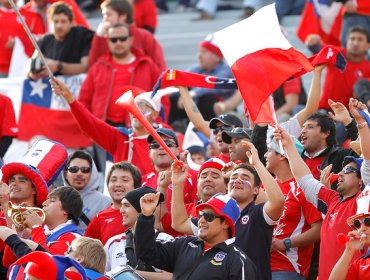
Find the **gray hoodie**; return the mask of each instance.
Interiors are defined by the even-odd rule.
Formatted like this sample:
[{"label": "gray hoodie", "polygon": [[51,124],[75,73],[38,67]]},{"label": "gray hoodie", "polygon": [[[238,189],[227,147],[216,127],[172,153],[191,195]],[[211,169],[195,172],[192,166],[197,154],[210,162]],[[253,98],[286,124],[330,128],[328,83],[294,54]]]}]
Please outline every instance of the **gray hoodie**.
[{"label": "gray hoodie", "polygon": [[[96,214],[110,206],[112,202],[110,197],[107,196],[98,191],[99,189],[99,177],[97,169],[93,161],[92,167],[92,171],[90,179],[88,183],[85,188],[80,191],[79,192],[82,198],[83,202],[83,213],[89,218],[90,222]],[[64,185],[71,187],[66,179],[66,170],[64,170],[62,176]],[[80,218],[79,228],[84,232],[87,226]]]}]

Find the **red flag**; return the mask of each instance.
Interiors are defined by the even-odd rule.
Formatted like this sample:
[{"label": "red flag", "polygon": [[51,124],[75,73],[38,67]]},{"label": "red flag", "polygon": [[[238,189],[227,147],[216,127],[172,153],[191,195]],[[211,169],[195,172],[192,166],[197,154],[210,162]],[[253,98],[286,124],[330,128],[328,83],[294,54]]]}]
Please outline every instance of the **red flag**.
[{"label": "red flag", "polygon": [[301,20],[297,30],[297,35],[303,43],[309,34],[319,34],[325,44],[330,44],[340,46],[340,37],[342,22],[342,15],[344,11],[343,5],[340,3],[327,0],[322,0],[318,1],[310,0],[306,2],[305,10],[302,13]]},{"label": "red flag", "polygon": [[[27,79],[23,81],[23,92],[22,101],[19,118],[19,132],[18,139],[20,140],[29,141],[33,136],[42,135],[50,139],[61,143],[70,148],[78,148],[90,146],[91,142],[87,136],[82,132],[70,111],[65,101],[52,93],[50,85],[47,79],[42,79],[35,81]],[[74,76],[65,79],[77,79]],[[76,80],[70,82],[76,86]],[[73,86],[69,87],[73,89]]]},{"label": "red flag", "polygon": [[368,0],[357,0],[357,12],[360,14],[366,15],[370,15],[370,1]]},{"label": "red flag", "polygon": [[239,89],[248,109],[250,115],[253,122],[257,119],[259,113],[262,105],[269,96],[285,81],[293,76],[297,77],[308,72],[313,70],[313,67],[305,56],[293,48],[282,33],[279,24],[276,13],[274,3],[262,8],[249,18],[215,33],[214,35],[220,48],[232,70],[237,82]]}]

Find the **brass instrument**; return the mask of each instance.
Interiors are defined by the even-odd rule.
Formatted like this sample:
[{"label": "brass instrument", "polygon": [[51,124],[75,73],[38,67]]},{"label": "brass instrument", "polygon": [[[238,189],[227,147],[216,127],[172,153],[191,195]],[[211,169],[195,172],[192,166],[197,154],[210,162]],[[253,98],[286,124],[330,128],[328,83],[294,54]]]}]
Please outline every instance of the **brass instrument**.
[{"label": "brass instrument", "polygon": [[24,221],[23,212],[26,210],[32,210],[36,212],[42,219],[44,222],[45,218],[45,213],[43,209],[37,207],[17,206],[13,204],[13,203],[9,201],[9,203],[7,213],[8,217],[12,220],[15,226],[23,226]]}]

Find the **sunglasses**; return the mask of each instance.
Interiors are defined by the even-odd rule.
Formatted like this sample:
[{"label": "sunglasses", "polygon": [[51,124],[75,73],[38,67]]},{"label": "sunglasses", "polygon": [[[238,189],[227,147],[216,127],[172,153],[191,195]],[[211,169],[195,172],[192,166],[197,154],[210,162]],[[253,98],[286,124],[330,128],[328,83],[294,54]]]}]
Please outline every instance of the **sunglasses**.
[{"label": "sunglasses", "polygon": [[232,129],[232,127],[224,125],[222,126],[220,126],[214,129],[213,130],[213,134],[216,135],[217,135],[219,131],[231,131]]},{"label": "sunglasses", "polygon": [[128,41],[126,40],[130,37],[128,36],[122,36],[118,37],[111,37],[109,38],[110,42],[115,43],[117,43],[117,41],[123,42]]},{"label": "sunglasses", "polygon": [[217,218],[223,219],[223,217],[215,214],[211,212],[208,212],[200,211],[198,216],[198,220],[199,220],[203,217],[207,222],[212,222]]},{"label": "sunglasses", "polygon": [[342,169],[341,173],[342,172],[343,174],[358,173],[359,175],[359,171],[355,168],[351,166],[347,166],[346,168]]},{"label": "sunglasses", "polygon": [[[150,143],[149,147],[151,148],[149,149],[159,149],[161,147],[159,143],[155,142],[151,142],[153,143]],[[169,140],[164,140],[164,141],[169,148],[177,147],[177,144]]]},{"label": "sunglasses", "polygon": [[82,173],[86,174],[91,172],[91,168],[89,167],[84,167],[72,166],[67,169],[70,173],[76,173],[80,170]]},{"label": "sunglasses", "polygon": [[368,227],[370,227],[370,217],[367,217],[361,220],[359,219],[354,220],[353,225],[351,225],[351,227],[357,229],[361,228],[361,224],[363,224]]}]

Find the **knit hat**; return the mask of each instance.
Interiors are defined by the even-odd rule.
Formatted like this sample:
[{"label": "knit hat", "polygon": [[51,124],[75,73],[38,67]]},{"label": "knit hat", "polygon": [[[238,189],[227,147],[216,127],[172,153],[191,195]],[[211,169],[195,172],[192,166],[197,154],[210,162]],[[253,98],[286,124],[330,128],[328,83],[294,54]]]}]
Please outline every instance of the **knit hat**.
[{"label": "knit hat", "polygon": [[198,177],[201,174],[204,169],[209,168],[213,168],[221,171],[224,166],[225,166],[225,162],[218,158],[210,158],[210,159],[203,163],[200,168],[198,172]]},{"label": "knit hat", "polygon": [[205,48],[206,49],[218,56],[218,57],[223,58],[223,55],[217,44],[213,35],[211,34],[210,34],[200,43],[199,47]]},{"label": "knit hat", "polygon": [[[272,139],[272,140],[269,145],[269,148],[272,149],[278,153],[285,156],[286,158],[286,154],[284,151],[284,154],[282,153],[279,145],[275,140],[276,139]],[[296,148],[300,156],[303,153],[304,147],[297,138],[293,137],[292,137]]]},{"label": "knit hat", "polygon": [[38,251],[34,251],[24,256],[19,259],[10,267],[9,272],[9,279],[14,279],[18,273],[19,269],[22,269],[22,264],[28,263],[23,272],[42,280],[55,279],[65,279],[65,275],[67,268],[74,267],[78,272],[71,273],[67,272],[68,274],[68,278],[74,280],[83,280],[87,279],[85,271],[83,267],[75,260],[65,256],[51,255],[50,253]]},{"label": "knit hat", "polygon": [[352,216],[347,219],[347,222],[350,226],[353,225],[354,220],[358,219],[363,217],[370,216],[370,184],[368,184],[357,198],[356,201],[357,205],[357,209],[356,214]]},{"label": "knit hat", "polygon": [[224,195],[220,193],[216,194],[206,202],[198,205],[196,207],[196,212],[198,216],[200,211],[206,207],[210,207],[214,210],[216,214],[221,216],[225,218],[225,219],[228,223],[231,229],[232,235],[233,237],[235,234],[235,224],[240,215],[240,209],[236,201],[228,195]]},{"label": "knit hat", "polygon": [[[147,186],[142,186],[142,187],[129,191],[125,196],[125,198],[135,209],[138,213],[141,213],[140,200],[144,195],[150,193],[154,193],[154,194],[158,193],[157,191]],[[164,201],[164,196],[162,193],[160,194],[159,203],[160,203]]]},{"label": "knit hat", "polygon": [[48,186],[52,184],[64,167],[67,161],[68,155],[65,147],[61,144],[47,139],[43,139],[35,143],[20,160],[6,164],[1,168],[3,175],[2,181],[9,185],[9,180],[12,175],[18,174],[22,174],[31,180],[36,189],[36,204],[40,207],[45,200],[48,194]]}]

